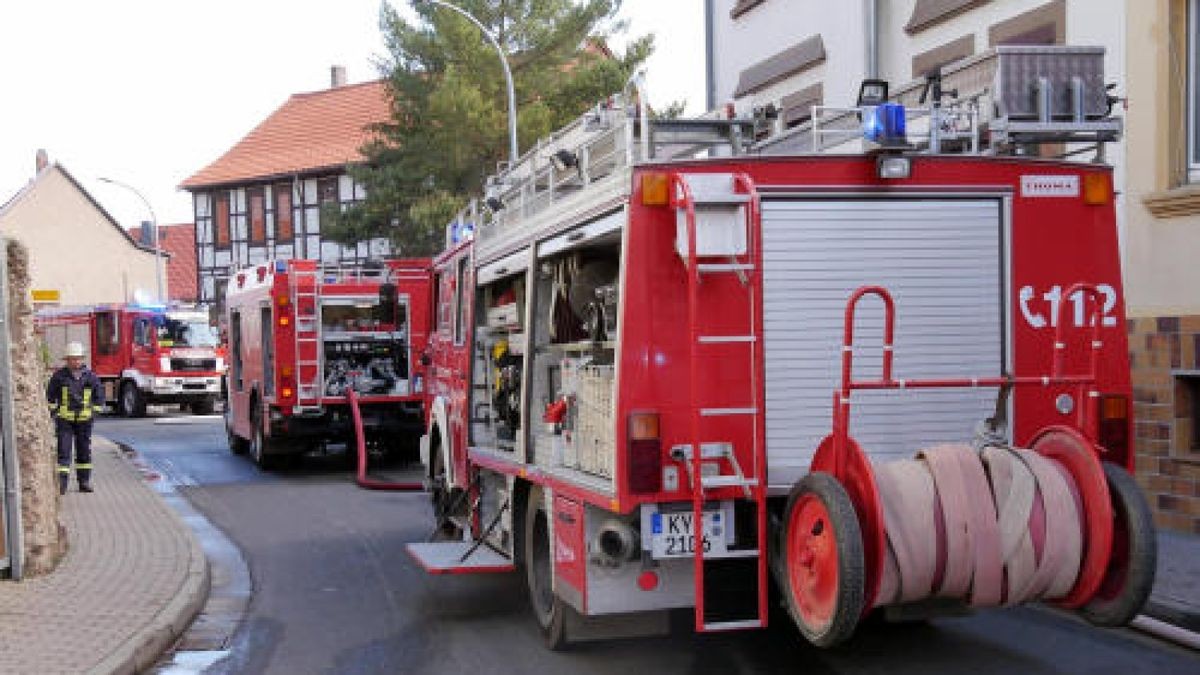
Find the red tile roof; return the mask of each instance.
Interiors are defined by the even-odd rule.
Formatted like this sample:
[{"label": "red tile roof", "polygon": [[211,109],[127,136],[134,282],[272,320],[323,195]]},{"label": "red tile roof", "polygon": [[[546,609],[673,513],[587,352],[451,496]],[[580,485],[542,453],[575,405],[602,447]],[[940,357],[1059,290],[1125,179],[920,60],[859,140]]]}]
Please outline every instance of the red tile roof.
[{"label": "red tile roof", "polygon": [[390,110],[383,80],[292,95],[286,102],[217,160],[185,180],[180,187],[187,189],[241,182],[340,166],[363,160],[359,149],[371,136],[368,126],[389,120]]},{"label": "red tile roof", "polygon": [[[160,243],[162,250],[169,256],[165,260],[165,276],[168,300],[176,300],[184,302],[195,302],[198,298],[198,274],[194,224],[188,223],[164,225],[159,227]],[[129,229],[129,233],[138,243],[142,241],[141,226]]]}]

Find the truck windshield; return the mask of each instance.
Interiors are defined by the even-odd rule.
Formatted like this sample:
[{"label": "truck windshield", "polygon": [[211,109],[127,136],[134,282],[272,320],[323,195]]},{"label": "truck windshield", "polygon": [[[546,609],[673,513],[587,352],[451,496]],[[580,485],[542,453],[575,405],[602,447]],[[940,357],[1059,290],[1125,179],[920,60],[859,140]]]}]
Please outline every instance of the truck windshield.
[{"label": "truck windshield", "polygon": [[167,318],[158,326],[157,340],[161,347],[215,347],[219,343],[216,328],[200,321],[184,321]]}]

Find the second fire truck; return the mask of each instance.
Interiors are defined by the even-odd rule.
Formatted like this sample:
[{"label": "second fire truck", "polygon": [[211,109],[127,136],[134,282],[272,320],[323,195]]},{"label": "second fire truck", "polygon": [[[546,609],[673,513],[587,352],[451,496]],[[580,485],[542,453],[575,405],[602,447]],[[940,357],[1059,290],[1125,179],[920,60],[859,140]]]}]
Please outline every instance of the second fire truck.
[{"label": "second fire truck", "polygon": [[55,364],[61,359],[67,344],[76,341],[86,346],[91,367],[105,387],[106,400],[113,403],[120,414],[136,417],[144,416],[147,404],[178,404],[197,414],[210,414],[220,396],[224,361],[216,330],[210,323],[208,311],[193,307],[108,304],[85,307],[46,309],[37,314],[35,322],[47,348],[50,361]]},{"label": "second fire truck", "polygon": [[350,442],[354,432],[346,393],[352,390],[359,398],[368,444],[375,450],[391,454],[415,445],[425,414],[425,367],[419,362],[428,334],[430,271],[428,259],[384,261],[373,267],[349,268],[323,266],[312,260],[277,260],[237,271],[229,281],[226,303],[230,363],[227,384],[226,427],[231,450],[249,453],[254,461],[265,468],[284,456],[300,454],[329,442]]},{"label": "second fire truck", "polygon": [[[807,639],[822,647],[844,641],[869,611],[919,613],[1050,600],[1104,627],[1128,622],[1147,599],[1155,568],[1155,538],[1148,508],[1132,479],[1130,381],[1111,169],[1107,166],[1015,156],[1044,143],[1088,144],[1098,153],[1121,131],[1105,97],[1101,49],[1001,48],[944,70],[945,83],[932,81],[932,108],[915,109],[919,86],[887,94],[883,83],[867,83],[859,108],[815,110],[812,123],[755,146],[753,121],[738,119],[652,120],[640,95],[595,109],[491,179],[486,208],[467,209],[448,229],[447,250],[437,258],[429,416],[423,445],[440,541],[409,544],[409,551],[430,573],[522,572],[539,628],[552,648],[591,631],[614,635],[663,630],[667,609],[690,608],[699,632],[765,627],[772,575],[792,619]],[[953,87],[963,103],[941,100]]]}]

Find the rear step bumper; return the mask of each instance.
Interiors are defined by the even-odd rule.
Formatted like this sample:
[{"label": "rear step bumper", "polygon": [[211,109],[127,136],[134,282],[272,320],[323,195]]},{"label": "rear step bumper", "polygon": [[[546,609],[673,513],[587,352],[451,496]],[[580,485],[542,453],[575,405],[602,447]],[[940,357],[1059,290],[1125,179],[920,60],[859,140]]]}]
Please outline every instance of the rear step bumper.
[{"label": "rear step bumper", "polygon": [[479,546],[473,551],[474,542],[454,542],[409,543],[405,547],[410,556],[430,574],[479,574],[512,572],[516,567],[510,559],[501,555],[484,545]]}]

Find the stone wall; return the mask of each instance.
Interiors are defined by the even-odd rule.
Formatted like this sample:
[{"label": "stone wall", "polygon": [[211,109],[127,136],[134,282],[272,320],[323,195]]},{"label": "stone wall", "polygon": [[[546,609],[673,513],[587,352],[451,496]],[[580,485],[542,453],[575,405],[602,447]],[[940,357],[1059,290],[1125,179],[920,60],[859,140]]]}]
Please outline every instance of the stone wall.
[{"label": "stone wall", "polygon": [[20,467],[22,519],[24,543],[24,572],[26,576],[34,576],[52,571],[66,551],[66,534],[59,517],[60,497],[56,488],[53,428],[45,404],[45,385],[48,377],[41,359],[33,357],[40,352],[33,330],[33,312],[30,299],[28,251],[17,241],[8,241],[8,279],[12,375],[16,442]]},{"label": "stone wall", "polygon": [[1128,320],[1134,404],[1136,465],[1137,478],[1154,510],[1156,524],[1161,528],[1200,535],[1200,430],[1197,426],[1200,415],[1200,316],[1162,316]]}]

